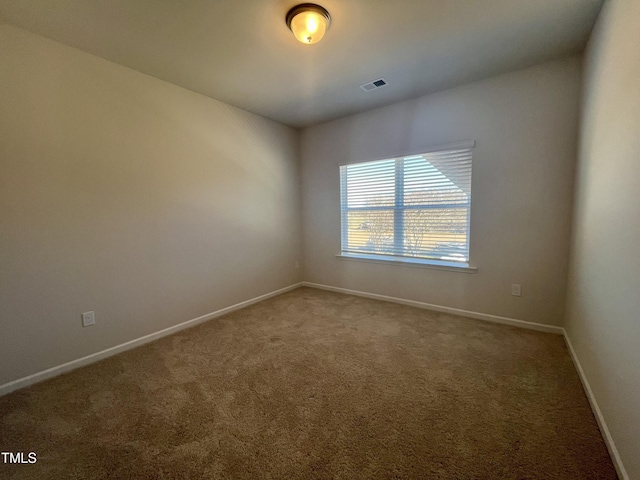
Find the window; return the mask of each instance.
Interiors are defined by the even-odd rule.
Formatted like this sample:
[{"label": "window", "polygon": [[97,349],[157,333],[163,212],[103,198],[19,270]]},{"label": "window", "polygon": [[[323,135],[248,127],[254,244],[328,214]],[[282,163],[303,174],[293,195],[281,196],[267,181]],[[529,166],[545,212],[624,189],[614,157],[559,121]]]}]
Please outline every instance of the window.
[{"label": "window", "polygon": [[391,260],[448,266],[469,267],[469,228],[471,196],[472,149],[475,142],[466,142],[414,155],[340,166],[341,188],[342,256],[375,260]]}]

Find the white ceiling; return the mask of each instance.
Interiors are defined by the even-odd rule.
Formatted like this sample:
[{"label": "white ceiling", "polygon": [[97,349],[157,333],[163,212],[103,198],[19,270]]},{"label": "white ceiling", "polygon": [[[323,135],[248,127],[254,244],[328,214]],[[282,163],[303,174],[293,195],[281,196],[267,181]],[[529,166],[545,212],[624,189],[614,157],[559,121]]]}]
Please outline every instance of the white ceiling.
[{"label": "white ceiling", "polygon": [[[288,0],[0,0],[0,19],[5,22],[291,126],[302,127],[498,74],[582,51],[604,0],[318,0],[332,14],[332,24],[323,41],[313,46],[298,43],[285,25],[284,17],[289,8],[300,2]],[[358,85],[384,76],[390,85],[366,93]]]}]

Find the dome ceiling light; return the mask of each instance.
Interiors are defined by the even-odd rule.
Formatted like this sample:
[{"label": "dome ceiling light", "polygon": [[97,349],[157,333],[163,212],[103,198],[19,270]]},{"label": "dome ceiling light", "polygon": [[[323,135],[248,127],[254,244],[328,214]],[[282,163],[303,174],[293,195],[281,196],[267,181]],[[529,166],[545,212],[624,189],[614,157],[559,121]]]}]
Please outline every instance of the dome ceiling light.
[{"label": "dome ceiling light", "polygon": [[324,8],[318,5],[309,3],[305,3],[293,7],[288,12],[286,16],[286,24],[300,42],[306,44],[313,44],[319,42],[323,37],[331,22],[331,18],[329,12]]}]

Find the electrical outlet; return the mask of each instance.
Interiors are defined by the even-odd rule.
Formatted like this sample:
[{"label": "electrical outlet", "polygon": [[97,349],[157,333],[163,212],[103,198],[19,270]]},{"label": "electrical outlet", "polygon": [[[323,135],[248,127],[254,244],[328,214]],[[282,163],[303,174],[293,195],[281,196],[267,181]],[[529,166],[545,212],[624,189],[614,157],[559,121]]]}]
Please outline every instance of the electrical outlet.
[{"label": "electrical outlet", "polygon": [[95,325],[95,315],[94,311],[92,311],[88,312],[82,313],[82,321],[83,327],[87,327],[90,326]]},{"label": "electrical outlet", "polygon": [[511,295],[514,296],[521,296],[521,285],[519,284],[512,284],[511,289]]}]

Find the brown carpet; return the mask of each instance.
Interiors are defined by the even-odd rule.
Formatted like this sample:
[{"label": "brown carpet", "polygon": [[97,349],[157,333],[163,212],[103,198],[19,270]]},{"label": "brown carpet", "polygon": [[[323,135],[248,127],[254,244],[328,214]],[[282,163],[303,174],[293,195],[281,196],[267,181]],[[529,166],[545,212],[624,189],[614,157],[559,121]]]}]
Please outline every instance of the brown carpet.
[{"label": "brown carpet", "polygon": [[251,479],[616,479],[616,474],[562,337],[457,317],[399,305],[306,288],[302,288],[93,365],[0,398],[0,450],[37,452],[37,463],[30,465],[0,465],[1,479],[204,479],[208,478]]}]

